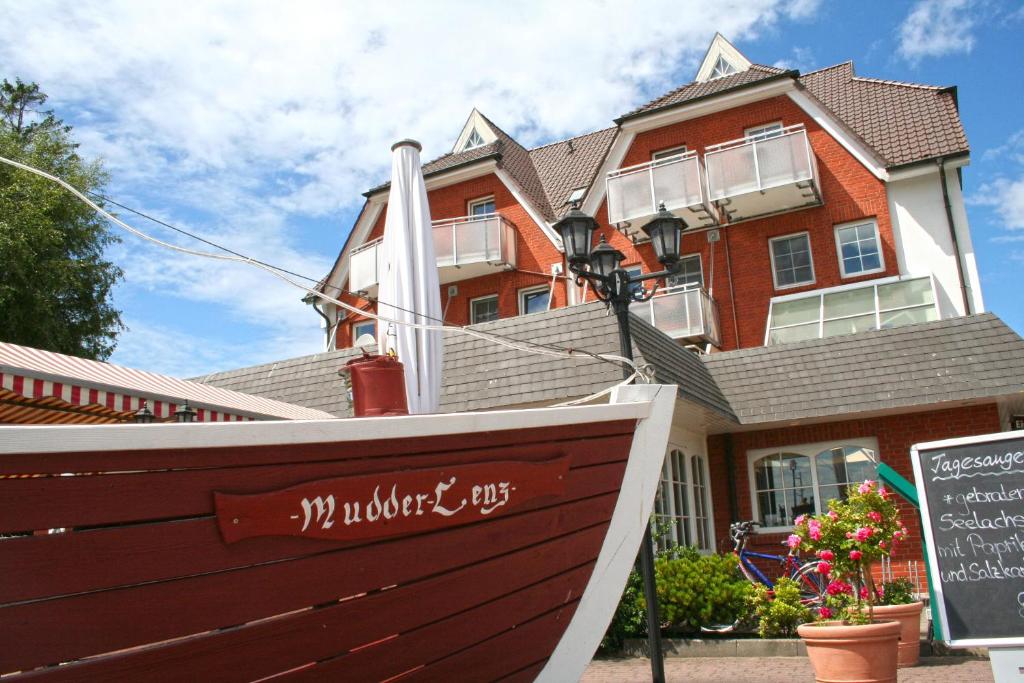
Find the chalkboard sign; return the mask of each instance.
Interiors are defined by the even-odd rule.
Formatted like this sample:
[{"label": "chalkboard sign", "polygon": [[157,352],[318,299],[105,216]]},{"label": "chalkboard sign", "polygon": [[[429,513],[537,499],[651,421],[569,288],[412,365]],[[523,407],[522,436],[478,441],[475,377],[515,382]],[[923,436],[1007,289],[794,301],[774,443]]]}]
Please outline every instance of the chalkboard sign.
[{"label": "chalkboard sign", "polygon": [[922,515],[929,563],[929,579],[935,592],[944,641],[955,647],[1010,647],[1024,644],[1024,432],[1018,431],[914,445],[911,452]]}]

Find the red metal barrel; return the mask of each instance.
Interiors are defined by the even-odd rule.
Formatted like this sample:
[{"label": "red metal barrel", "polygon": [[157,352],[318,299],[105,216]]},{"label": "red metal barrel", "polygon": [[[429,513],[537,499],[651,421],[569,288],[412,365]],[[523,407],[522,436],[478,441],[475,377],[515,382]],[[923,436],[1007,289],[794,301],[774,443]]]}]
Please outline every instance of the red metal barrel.
[{"label": "red metal barrel", "polygon": [[373,416],[408,415],[403,364],[396,357],[364,354],[363,356],[349,361],[339,370],[340,374],[349,374],[352,394],[353,412],[355,417]]}]

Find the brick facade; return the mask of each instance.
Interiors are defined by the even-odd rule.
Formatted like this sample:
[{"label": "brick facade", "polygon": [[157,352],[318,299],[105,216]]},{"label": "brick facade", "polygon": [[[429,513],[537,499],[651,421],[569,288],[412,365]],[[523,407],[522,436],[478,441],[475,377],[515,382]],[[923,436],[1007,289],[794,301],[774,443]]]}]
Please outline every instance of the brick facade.
[{"label": "brick facade", "polygon": [[[845,438],[874,437],[878,439],[880,459],[910,481],[914,480],[910,457],[910,447],[915,443],[999,432],[1001,428],[998,408],[995,403],[934,411],[766,430],[709,436],[707,443],[717,544],[719,550],[731,549],[727,528],[731,522],[729,481],[731,476],[735,483],[735,494],[739,520],[754,519],[750,485],[748,451],[821,442],[842,442]],[[893,563],[922,559],[921,529],[917,513],[912,506],[901,501],[904,520],[909,532],[908,540],[899,546],[893,556]],[[749,547],[766,552],[780,552],[785,533],[763,533]],[[732,438],[732,473],[727,468],[727,441]]]}]

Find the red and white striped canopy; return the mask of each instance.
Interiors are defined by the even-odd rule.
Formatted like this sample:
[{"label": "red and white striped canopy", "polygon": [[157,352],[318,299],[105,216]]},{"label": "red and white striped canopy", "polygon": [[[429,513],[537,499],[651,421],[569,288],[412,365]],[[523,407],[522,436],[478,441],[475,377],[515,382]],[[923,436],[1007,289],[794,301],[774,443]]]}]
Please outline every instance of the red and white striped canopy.
[{"label": "red and white striped canopy", "polygon": [[[121,421],[128,414],[139,410],[145,401],[158,420],[170,418],[185,401],[196,411],[196,421],[208,422],[280,419],[331,419],[332,415],[322,411],[158,374],[8,343],[0,342],[0,422],[35,421],[30,419],[13,419],[12,410],[31,408],[67,413],[67,419],[46,419],[47,422],[98,422]],[[3,418],[6,410],[9,419]]]}]

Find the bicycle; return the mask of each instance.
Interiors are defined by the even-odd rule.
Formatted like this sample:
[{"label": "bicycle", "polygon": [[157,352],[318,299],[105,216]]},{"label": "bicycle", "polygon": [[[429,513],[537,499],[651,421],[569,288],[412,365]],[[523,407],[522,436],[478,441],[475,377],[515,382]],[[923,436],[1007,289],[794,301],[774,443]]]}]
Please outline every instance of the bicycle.
[{"label": "bicycle", "polygon": [[[784,577],[794,580],[800,587],[801,601],[805,606],[812,607],[821,605],[826,594],[827,580],[818,570],[818,559],[801,563],[797,554],[792,551],[784,555],[773,554],[753,551],[747,549],[748,538],[759,524],[753,520],[731,523],[729,532],[733,545],[733,554],[738,558],[738,568],[744,577],[753,584],[762,584],[772,592],[778,579]],[[754,564],[754,558],[778,562],[780,569],[777,578],[772,580]],[[733,630],[739,622],[727,625],[706,627],[702,627],[702,632],[725,633]]]}]

